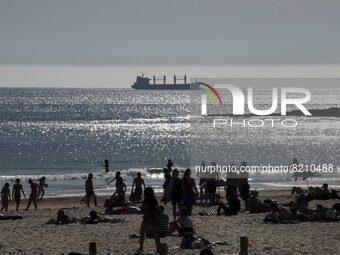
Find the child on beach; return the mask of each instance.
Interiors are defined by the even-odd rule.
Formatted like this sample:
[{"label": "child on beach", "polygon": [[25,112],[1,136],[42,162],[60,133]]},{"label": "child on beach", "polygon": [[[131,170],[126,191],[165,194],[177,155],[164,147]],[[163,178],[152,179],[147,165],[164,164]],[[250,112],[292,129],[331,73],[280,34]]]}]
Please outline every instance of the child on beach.
[{"label": "child on beach", "polygon": [[33,203],[36,211],[37,207],[37,202],[36,202],[38,197],[39,191],[40,189],[38,184],[33,182],[32,178],[31,180],[30,178],[29,181],[28,181],[30,185],[31,190],[31,194],[30,194],[28,203],[26,209],[23,210],[28,212],[29,206],[30,208],[32,201]]},{"label": "child on beach", "polygon": [[142,204],[143,220],[141,224],[140,231],[140,247],[137,252],[142,252],[143,250],[144,243],[145,237],[145,233],[148,229],[152,229],[153,234],[155,239],[156,247],[156,252],[157,254],[160,250],[160,243],[159,228],[160,216],[158,213],[158,203],[155,197],[154,191],[151,187],[147,187],[144,191],[144,199]]},{"label": "child on beach", "polygon": [[5,184],[1,191],[1,196],[2,206],[1,210],[2,212],[4,208],[7,213],[8,209],[9,202],[11,199],[10,194],[9,183],[5,183]]},{"label": "child on beach", "polygon": [[16,179],[15,181],[15,185],[14,183],[12,193],[12,198],[15,200],[16,204],[16,211],[18,211],[21,199],[21,191],[24,196],[26,199],[26,196],[23,189],[21,184],[20,183],[20,179]]},{"label": "child on beach", "polygon": [[87,207],[91,206],[90,205],[90,201],[93,197],[95,206],[97,206],[97,202],[95,193],[94,192],[92,178],[93,180],[93,174],[91,173],[89,173],[88,177],[85,183],[86,197]]},{"label": "child on beach", "polygon": [[44,182],[46,181],[46,177],[45,176],[41,177],[41,178],[39,182],[39,188],[40,188],[38,196],[38,200],[39,200],[39,196],[41,201],[43,197],[45,193],[45,192],[44,188],[49,186]]},{"label": "child on beach", "polygon": [[109,163],[108,159],[105,159],[104,162],[105,163],[100,166],[103,166],[105,169],[105,173],[108,173],[109,171]]},{"label": "child on beach", "polygon": [[[139,172],[138,171],[137,176],[133,181],[131,193],[134,193],[134,196],[137,201],[140,201],[143,193],[143,186],[145,190],[145,184],[143,178],[141,178],[141,173]],[[135,186],[135,190],[134,188]]]}]

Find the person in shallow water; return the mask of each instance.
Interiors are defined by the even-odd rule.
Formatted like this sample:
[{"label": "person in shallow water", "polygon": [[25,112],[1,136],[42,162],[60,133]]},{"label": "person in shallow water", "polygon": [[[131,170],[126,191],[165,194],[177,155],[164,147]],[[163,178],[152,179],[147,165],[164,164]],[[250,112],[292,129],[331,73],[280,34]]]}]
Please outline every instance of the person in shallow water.
[{"label": "person in shallow water", "polygon": [[105,173],[108,173],[109,171],[109,163],[108,159],[105,159],[104,162],[104,164],[100,165],[104,167],[105,171]]}]

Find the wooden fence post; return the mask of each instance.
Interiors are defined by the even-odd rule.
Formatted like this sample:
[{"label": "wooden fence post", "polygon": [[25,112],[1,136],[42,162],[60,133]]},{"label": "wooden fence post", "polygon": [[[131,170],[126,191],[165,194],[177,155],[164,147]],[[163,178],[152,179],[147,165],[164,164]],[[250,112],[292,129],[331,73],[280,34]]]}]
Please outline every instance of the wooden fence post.
[{"label": "wooden fence post", "polygon": [[96,242],[90,242],[89,245],[89,255],[97,255]]},{"label": "wooden fence post", "polygon": [[241,236],[240,241],[240,255],[248,255],[248,238],[244,236]]}]

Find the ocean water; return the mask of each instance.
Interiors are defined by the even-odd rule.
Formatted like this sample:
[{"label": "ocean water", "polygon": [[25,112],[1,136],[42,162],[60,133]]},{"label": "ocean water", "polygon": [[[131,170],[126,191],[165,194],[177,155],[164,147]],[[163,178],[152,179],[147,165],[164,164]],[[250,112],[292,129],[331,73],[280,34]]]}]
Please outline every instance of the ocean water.
[{"label": "ocean water", "polygon": [[[46,190],[47,196],[59,196],[84,194],[84,182],[88,173],[93,172],[95,190],[100,194],[111,194],[115,185],[107,185],[107,181],[114,177],[116,171],[121,171],[127,185],[131,186],[132,181],[138,171],[142,172],[146,184],[161,190],[164,176],[156,170],[165,166],[168,158],[173,159],[175,167],[183,170],[190,166],[190,102],[189,91],[138,91],[130,89],[73,89],[51,88],[0,88],[0,185],[7,181],[12,185],[15,178],[21,178],[24,184],[24,189],[28,190],[27,178],[38,179],[45,175],[49,186]],[[317,109],[339,106],[339,90],[318,90],[312,108]],[[286,179],[275,176],[267,176],[259,180],[252,180],[252,186],[256,188],[284,188]],[[320,118],[321,127],[310,130],[304,126],[298,132],[304,135],[309,132],[310,137],[317,135],[317,131],[329,125],[329,121],[339,127],[339,118]],[[105,158],[109,160],[110,172],[105,174],[102,165]],[[334,130],[332,140],[340,138],[339,128]],[[337,178],[339,174],[335,174],[326,178]],[[283,146],[282,140],[277,142]],[[266,106],[265,102],[258,103]]]}]

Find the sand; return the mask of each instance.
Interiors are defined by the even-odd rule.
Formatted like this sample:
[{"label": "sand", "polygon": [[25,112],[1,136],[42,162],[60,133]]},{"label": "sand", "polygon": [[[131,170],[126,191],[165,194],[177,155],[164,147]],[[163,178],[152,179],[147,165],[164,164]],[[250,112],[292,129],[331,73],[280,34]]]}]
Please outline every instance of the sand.
[{"label": "sand", "polygon": [[[89,211],[94,208],[93,203],[89,210],[79,197],[66,197],[64,198],[47,198],[39,202],[37,212],[32,208],[27,212],[22,211],[27,201],[23,201],[19,215],[23,216],[24,220],[10,221],[0,221],[1,245],[0,254],[67,254],[72,251],[87,254],[89,242],[97,242],[97,254],[134,254],[139,247],[138,240],[129,238],[131,234],[138,234],[141,219],[142,215],[131,215],[107,216],[111,217],[119,217],[128,221],[124,223],[105,223],[94,225],[73,224],[69,225],[44,225],[51,218],[55,218],[58,209],[63,208],[66,214],[72,217],[80,218],[88,215]],[[246,235],[249,239],[249,254],[288,254],[316,254],[335,255],[340,254],[340,222],[332,223],[322,223],[278,224],[249,224],[253,221],[259,222],[264,218],[264,214],[250,214],[242,212],[236,216],[216,216],[216,207],[203,207],[198,205],[194,207],[193,221],[198,234],[212,241],[226,241],[228,245],[218,246],[213,249],[214,254],[238,254],[240,237]],[[169,247],[168,254],[199,254],[199,250],[182,250],[174,247],[180,245],[181,237],[174,236],[161,239],[161,243],[167,243]],[[279,202],[287,202],[293,198],[288,191],[260,191],[260,199],[269,197]],[[155,246],[153,239],[146,239],[145,246],[145,254],[154,254]],[[311,208],[320,203],[326,206],[330,206],[340,200],[330,200],[326,201],[313,201],[310,206]],[[99,206],[94,209],[100,212],[104,212],[103,204],[106,197],[99,197]],[[11,201],[9,215],[14,215],[14,203]],[[166,204],[166,211],[171,218],[171,204]],[[197,213],[204,211],[214,215],[208,216],[201,216]]]}]

